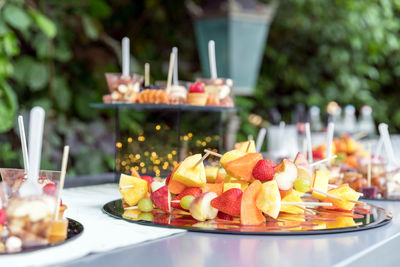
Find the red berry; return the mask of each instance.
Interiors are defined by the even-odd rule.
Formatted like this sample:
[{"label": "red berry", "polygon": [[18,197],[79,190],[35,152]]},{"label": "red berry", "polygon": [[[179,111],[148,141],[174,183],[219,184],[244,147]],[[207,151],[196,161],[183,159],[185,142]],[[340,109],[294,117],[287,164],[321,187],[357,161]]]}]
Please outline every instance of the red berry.
[{"label": "red berry", "polygon": [[211,206],[217,209],[222,212],[232,216],[240,216],[241,202],[243,192],[239,189],[237,188],[233,188],[226,191],[219,196],[215,198],[211,201]]},{"label": "red berry", "polygon": [[192,93],[204,93],[204,84],[200,82],[197,82],[193,84],[189,87],[189,92]]},{"label": "red berry", "polygon": [[[190,187],[185,189],[178,195],[172,200],[176,201],[182,199],[184,196],[191,195],[195,197],[196,197],[202,193],[202,191],[200,188],[196,187]],[[176,209],[182,209],[180,203],[171,203],[171,206]]]},{"label": "red berry", "polygon": [[0,208],[0,225],[4,225],[4,224],[6,220],[6,211],[3,207],[1,210]]},{"label": "red berry", "polygon": [[263,182],[273,180],[275,172],[274,168],[276,167],[276,164],[272,161],[270,159],[266,159],[264,160],[259,160],[253,169],[252,174],[254,178]]},{"label": "red berry", "polygon": [[172,173],[168,175],[166,179],[166,185],[168,185],[171,179],[172,175]]},{"label": "red berry", "polygon": [[43,187],[44,194],[45,193],[51,195],[56,195],[57,190],[57,186],[55,184],[51,183],[47,184]]},{"label": "red berry", "polygon": [[314,150],[312,151],[313,159],[323,159],[323,155],[321,151],[318,150]]}]

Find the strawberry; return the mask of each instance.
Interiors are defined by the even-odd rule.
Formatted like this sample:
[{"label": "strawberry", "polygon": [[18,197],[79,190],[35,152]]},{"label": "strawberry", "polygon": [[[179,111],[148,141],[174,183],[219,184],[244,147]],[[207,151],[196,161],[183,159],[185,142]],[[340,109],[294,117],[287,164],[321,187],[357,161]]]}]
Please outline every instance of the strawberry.
[{"label": "strawberry", "polygon": [[4,224],[6,220],[6,211],[3,207],[1,210],[0,208],[0,225],[4,225]]},{"label": "strawberry", "polygon": [[171,196],[167,186],[164,186],[155,191],[151,194],[151,199],[153,203],[156,207],[157,208],[166,212],[170,212],[171,210],[170,202],[171,200]]},{"label": "strawberry", "polygon": [[274,168],[276,167],[276,164],[272,161],[270,159],[267,159],[263,160],[259,160],[253,169],[252,174],[254,178],[263,182],[273,180],[273,179],[275,172]]},{"label": "strawberry", "polygon": [[197,82],[193,84],[189,87],[189,92],[192,93],[204,93],[204,84],[200,82]]},{"label": "strawberry", "polygon": [[[182,192],[173,199],[174,201],[182,199],[182,198],[187,195],[191,195],[195,197],[196,197],[202,193],[202,191],[200,188],[196,187],[191,187],[184,189]],[[180,203],[171,203],[171,206],[176,209],[182,209]]]},{"label": "strawberry", "polygon": [[211,206],[217,209],[222,212],[232,216],[240,216],[241,202],[243,192],[239,189],[237,188],[233,188],[226,191],[219,196],[215,198],[211,201]]},{"label": "strawberry", "polygon": [[146,176],[148,175],[144,176],[141,176],[140,178],[147,181],[148,187],[149,192],[151,188],[151,184],[154,180],[154,178],[150,176]]},{"label": "strawberry", "polygon": [[57,190],[57,186],[55,184],[51,183],[47,184],[43,187],[43,192],[50,195],[56,195]]},{"label": "strawberry", "polygon": [[217,215],[217,219],[218,217],[219,219],[224,220],[233,221],[233,217],[230,215],[219,211]]},{"label": "strawberry", "polygon": [[312,151],[313,159],[323,159],[323,155],[321,151],[318,150],[314,150]]}]

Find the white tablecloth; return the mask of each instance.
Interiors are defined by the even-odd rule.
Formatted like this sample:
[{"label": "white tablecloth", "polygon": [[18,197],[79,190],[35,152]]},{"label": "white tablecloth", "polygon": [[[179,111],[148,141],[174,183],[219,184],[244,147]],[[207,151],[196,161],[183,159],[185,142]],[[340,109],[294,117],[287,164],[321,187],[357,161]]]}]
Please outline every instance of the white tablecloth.
[{"label": "white tablecloth", "polygon": [[91,253],[103,252],[117,248],[155,239],[183,232],[185,230],[175,230],[143,226],[110,217],[101,211],[102,206],[107,202],[121,197],[116,184],[101,185],[73,188],[64,190],[62,200],[68,207],[64,215],[82,223],[84,227],[84,231],[82,235],[74,240],[62,245],[33,252],[16,255],[0,255],[0,266],[41,266],[63,262],[79,258]]}]

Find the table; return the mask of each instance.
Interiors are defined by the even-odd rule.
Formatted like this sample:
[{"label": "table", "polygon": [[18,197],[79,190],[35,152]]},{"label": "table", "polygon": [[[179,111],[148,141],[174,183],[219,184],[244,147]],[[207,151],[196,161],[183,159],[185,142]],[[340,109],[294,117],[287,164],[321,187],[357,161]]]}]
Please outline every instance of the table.
[{"label": "table", "polygon": [[193,233],[188,232],[157,240],[126,247],[103,253],[89,255],[85,257],[59,266],[73,267],[78,266],[174,266],[263,266],[294,266],[298,267],[307,266],[368,266],[372,265],[387,266],[398,266],[400,262],[400,255],[398,245],[400,241],[400,220],[396,215],[400,213],[400,202],[392,201],[369,201],[370,203],[387,209],[394,214],[392,222],[385,226],[375,229],[351,233],[304,236],[253,236]]}]

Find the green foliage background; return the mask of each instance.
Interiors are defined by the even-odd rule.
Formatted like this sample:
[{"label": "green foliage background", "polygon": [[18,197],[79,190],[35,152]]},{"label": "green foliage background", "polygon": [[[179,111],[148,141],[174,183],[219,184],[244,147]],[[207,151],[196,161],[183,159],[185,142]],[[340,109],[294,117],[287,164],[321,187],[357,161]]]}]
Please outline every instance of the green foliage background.
[{"label": "green foliage background", "polygon": [[[186,1],[160,0],[135,1],[121,0],[110,1],[102,0],[37,1],[9,0],[0,0],[0,133],[0,166],[20,166],[21,159],[16,124],[16,114],[22,114],[27,118],[27,111],[34,105],[42,105],[46,110],[46,128],[44,150],[43,168],[56,168],[59,164],[62,146],[66,143],[73,145],[70,174],[103,172],[111,169],[113,163],[112,113],[101,113],[88,107],[90,102],[98,102],[107,90],[103,74],[107,71],[119,71],[120,41],[124,35],[131,37],[131,52],[134,57],[132,71],[142,72],[141,66],[146,62],[151,62],[152,79],[165,79],[168,55],[172,46],[178,46],[180,53],[180,79],[190,80],[199,74],[199,64],[192,22],[185,5]],[[288,122],[295,103],[315,104],[323,107],[332,99],[343,105],[351,103],[358,108],[364,104],[372,105],[376,121],[390,123],[393,129],[400,129],[400,112],[398,108],[400,72],[400,0],[369,0],[359,1],[337,0],[281,0],[274,20],[271,26],[256,93],[253,97],[237,97],[237,103],[244,108],[240,139],[258,130],[247,121],[248,114],[255,113],[267,118],[266,109],[277,106]],[[129,114],[129,123],[135,131],[140,132],[145,117]]]}]

